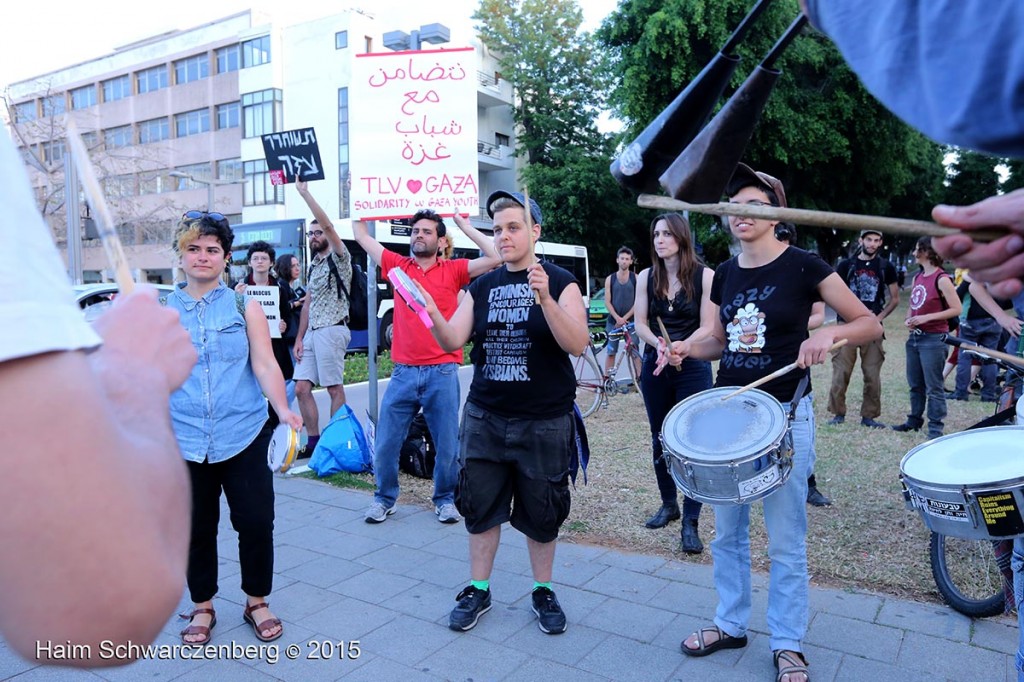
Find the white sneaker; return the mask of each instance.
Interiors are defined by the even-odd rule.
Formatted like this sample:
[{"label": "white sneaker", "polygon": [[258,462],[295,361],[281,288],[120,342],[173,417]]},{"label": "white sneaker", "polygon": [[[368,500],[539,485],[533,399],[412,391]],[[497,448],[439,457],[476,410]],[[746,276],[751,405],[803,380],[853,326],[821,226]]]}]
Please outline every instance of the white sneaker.
[{"label": "white sneaker", "polygon": [[367,510],[364,517],[365,523],[380,523],[386,520],[387,516],[394,514],[396,510],[395,504],[390,507],[386,507],[380,502],[374,501]]},{"label": "white sneaker", "polygon": [[445,503],[435,508],[435,514],[437,515],[440,522],[446,524],[451,524],[459,522],[462,518],[458,512],[454,504],[450,503]]}]

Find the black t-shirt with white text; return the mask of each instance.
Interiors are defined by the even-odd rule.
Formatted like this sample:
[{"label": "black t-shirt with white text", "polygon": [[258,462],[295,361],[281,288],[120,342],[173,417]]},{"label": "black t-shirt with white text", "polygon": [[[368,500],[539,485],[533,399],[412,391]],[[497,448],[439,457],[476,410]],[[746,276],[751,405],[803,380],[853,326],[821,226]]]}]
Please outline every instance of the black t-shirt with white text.
[{"label": "black t-shirt with white text", "polygon": [[[720,319],[726,335],[726,345],[720,360],[716,386],[744,386],[795,361],[801,344],[808,338],[807,325],[812,305],[821,299],[817,287],[834,270],[818,256],[790,246],[771,263],[756,268],[742,268],[734,257],[715,270],[710,299],[720,307]],[[799,381],[807,371],[796,369],[758,387],[783,403],[792,402]],[[807,392],[811,389],[808,381]]]},{"label": "black t-shirt with white text", "polygon": [[[567,352],[558,345],[528,283],[526,270],[509,272],[505,266],[474,279],[468,290],[473,299],[474,324],[470,340],[473,344],[470,356],[474,366],[474,374],[467,400],[477,406],[506,418],[548,419],[565,415],[572,411],[576,383],[572,365]],[[570,272],[549,263],[542,263],[548,276],[550,296],[557,301],[566,287],[577,282]]]}]

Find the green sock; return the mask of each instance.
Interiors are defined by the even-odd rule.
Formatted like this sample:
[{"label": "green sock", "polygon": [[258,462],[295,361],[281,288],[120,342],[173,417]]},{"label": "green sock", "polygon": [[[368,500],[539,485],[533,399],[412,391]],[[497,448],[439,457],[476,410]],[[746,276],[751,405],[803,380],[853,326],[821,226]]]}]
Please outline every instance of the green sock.
[{"label": "green sock", "polygon": [[471,586],[480,590],[485,591],[489,590],[489,580],[485,580],[479,581],[475,580],[471,580]]},{"label": "green sock", "polygon": [[545,588],[551,590],[551,582],[542,583],[534,581],[534,585],[533,590],[537,590],[539,588]]}]

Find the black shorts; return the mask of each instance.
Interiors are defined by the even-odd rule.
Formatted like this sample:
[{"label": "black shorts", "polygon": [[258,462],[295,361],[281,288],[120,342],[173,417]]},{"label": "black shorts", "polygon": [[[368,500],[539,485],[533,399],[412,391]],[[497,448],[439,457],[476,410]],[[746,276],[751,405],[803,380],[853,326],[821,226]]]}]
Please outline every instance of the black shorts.
[{"label": "black shorts", "polygon": [[465,521],[467,532],[474,534],[484,532],[507,521],[529,538],[542,543],[554,541],[570,510],[569,458],[575,449],[572,414],[550,419],[509,419],[498,416],[468,402],[464,406],[460,437],[460,473],[455,502]]}]

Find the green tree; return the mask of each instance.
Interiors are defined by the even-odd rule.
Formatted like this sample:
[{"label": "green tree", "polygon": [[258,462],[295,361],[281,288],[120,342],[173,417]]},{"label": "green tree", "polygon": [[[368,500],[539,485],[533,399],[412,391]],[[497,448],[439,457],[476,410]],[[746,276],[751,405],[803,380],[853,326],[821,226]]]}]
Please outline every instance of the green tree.
[{"label": "green tree", "polygon": [[1009,177],[999,186],[1003,192],[1009,192],[1024,187],[1024,160],[1016,159],[1008,159],[1004,161],[1009,172]]},{"label": "green tree", "polygon": [[[931,206],[924,198],[938,196],[942,181],[942,149],[898,120],[865,91],[828,39],[807,27],[774,66],[782,71],[743,157],[747,164],[783,179],[790,205],[802,208],[919,218],[927,217]],[[623,0],[596,33],[612,60],[614,89],[608,99],[616,114],[628,124],[627,141],[639,133],[714,56],[749,9],[751,0]],[[797,0],[781,0],[766,9],[736,51],[742,60],[726,95],[739,86],[797,14]],[[815,245],[826,260],[832,261],[857,234],[810,227],[800,230],[802,245]]]},{"label": "green tree", "polygon": [[614,182],[608,170],[617,139],[598,130],[597,119],[606,106],[608,64],[592,34],[581,30],[582,13],[576,0],[482,0],[474,17],[481,40],[498,57],[503,77],[513,85],[518,101],[512,112],[517,129],[517,154],[527,160],[521,179],[545,211],[544,238],[586,244],[596,274],[613,267],[616,249],[624,243],[635,248],[646,241],[645,215],[635,205],[635,200]]},{"label": "green tree", "polygon": [[943,203],[955,205],[971,204],[996,194],[1000,184],[996,167],[1002,160],[984,154],[964,149],[949,148],[948,152],[956,156],[947,169],[948,182],[943,197]]}]

